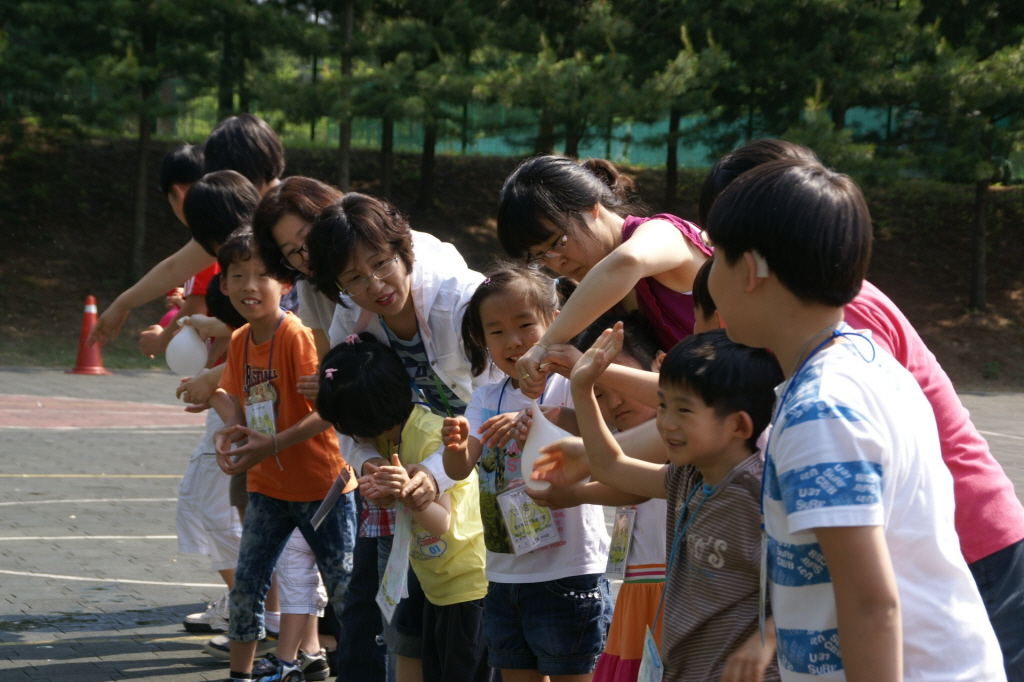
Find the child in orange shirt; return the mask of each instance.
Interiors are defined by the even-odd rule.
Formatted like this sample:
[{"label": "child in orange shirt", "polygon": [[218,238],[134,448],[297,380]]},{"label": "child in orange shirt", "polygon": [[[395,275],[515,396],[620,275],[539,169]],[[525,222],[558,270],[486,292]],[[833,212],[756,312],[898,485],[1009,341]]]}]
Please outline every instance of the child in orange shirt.
[{"label": "child in orange shirt", "polygon": [[[233,333],[220,386],[210,401],[227,424],[214,438],[220,467],[229,475],[248,470],[248,502],[231,599],[229,625],[231,680],[250,680],[255,643],[264,636],[263,601],[276,562],[294,529],[298,528],[313,551],[333,606],[340,613],[351,571],[355,531],[355,478],[339,453],[335,433],[296,390],[297,378],[317,373],[317,355],[312,335],[295,316],[280,309],[280,299],[290,286],[271,278],[256,253],[251,231],[243,228],[232,235],[221,247],[217,256],[223,273],[221,287],[248,323]],[[316,531],[310,521],[339,475],[345,481],[339,501]],[[281,659],[281,680],[303,680],[300,661]],[[256,447],[234,462],[230,444],[245,437]],[[296,425],[286,438],[282,431]]]}]

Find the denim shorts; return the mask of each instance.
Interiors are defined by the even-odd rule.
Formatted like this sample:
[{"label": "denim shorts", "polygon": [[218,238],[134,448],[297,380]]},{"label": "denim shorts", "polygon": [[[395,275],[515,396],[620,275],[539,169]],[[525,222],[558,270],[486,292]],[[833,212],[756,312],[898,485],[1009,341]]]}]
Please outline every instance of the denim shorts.
[{"label": "denim shorts", "polygon": [[492,668],[538,670],[541,675],[581,675],[591,673],[604,646],[611,607],[609,583],[600,573],[568,577],[545,582],[518,584],[490,582],[484,604],[484,634],[488,649],[488,663]]}]

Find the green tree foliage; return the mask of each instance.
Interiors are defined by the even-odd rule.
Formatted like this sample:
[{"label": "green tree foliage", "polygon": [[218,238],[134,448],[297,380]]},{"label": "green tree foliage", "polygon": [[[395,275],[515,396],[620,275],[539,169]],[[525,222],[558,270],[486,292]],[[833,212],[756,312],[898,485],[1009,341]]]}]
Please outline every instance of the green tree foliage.
[{"label": "green tree foliage", "polygon": [[985,279],[987,218],[990,185],[1004,179],[1006,158],[1024,144],[1024,5],[1004,0],[986,0],[970,3],[934,0],[922,11],[921,20],[935,26],[937,38],[932,56],[916,64],[916,109],[907,130],[907,139],[914,147],[923,166],[934,170],[946,180],[973,184],[975,189],[974,223],[972,233],[974,241],[968,307],[982,311],[986,308]]}]

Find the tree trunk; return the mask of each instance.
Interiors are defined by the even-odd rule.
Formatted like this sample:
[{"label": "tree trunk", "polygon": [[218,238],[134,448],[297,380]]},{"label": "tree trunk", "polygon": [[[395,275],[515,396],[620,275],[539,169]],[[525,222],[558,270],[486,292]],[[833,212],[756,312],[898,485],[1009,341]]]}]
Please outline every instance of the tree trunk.
[{"label": "tree trunk", "polygon": [[237,60],[237,66],[234,76],[238,94],[238,113],[251,113],[252,105],[252,93],[248,87],[247,76],[248,69],[251,64],[252,50],[251,28],[247,23],[239,35],[239,46]]},{"label": "tree trunk", "polygon": [[574,121],[566,121],[566,132],[565,155],[571,158],[578,158],[579,145],[581,141],[585,127]]},{"label": "tree trunk", "polygon": [[144,84],[141,89],[141,97],[144,107],[138,118],[139,128],[136,155],[136,189],[132,252],[130,263],[129,278],[132,283],[138,281],[145,273],[144,255],[146,231],[147,196],[150,189],[149,184],[148,165],[151,136],[152,121],[147,108],[149,99],[153,93],[152,85]]},{"label": "tree trunk", "polygon": [[614,116],[609,116],[607,120],[605,134],[605,158],[610,161],[612,160],[612,146],[613,140],[614,120]]},{"label": "tree trunk", "polygon": [[[315,88],[317,81],[318,59],[317,55],[314,53],[312,60],[311,81],[311,85]],[[310,142],[315,142],[316,124],[316,116],[310,120]]]},{"label": "tree trunk", "polygon": [[986,308],[986,295],[985,291],[986,273],[986,236],[989,190],[989,180],[978,180],[975,184],[974,218],[973,235],[973,252],[972,256],[970,290],[968,308],[983,312]]},{"label": "tree trunk", "polygon": [[464,100],[462,108],[461,135],[461,154],[465,155],[468,147],[469,133],[469,102]]},{"label": "tree trunk", "polygon": [[535,150],[537,154],[552,154],[554,147],[554,124],[546,108],[540,111],[540,119],[538,129],[538,134],[535,146]]},{"label": "tree trunk", "polygon": [[234,109],[234,93],[233,88],[235,80],[233,37],[232,32],[225,21],[223,33],[222,51],[218,71],[217,110],[217,117],[218,121],[230,116]]},{"label": "tree trunk", "polygon": [[678,182],[678,133],[681,117],[681,113],[677,106],[671,106],[670,111],[667,140],[665,187],[665,193],[664,202],[666,211],[671,211],[676,201]]},{"label": "tree trunk", "polygon": [[384,198],[390,200],[392,195],[394,159],[394,119],[386,115],[382,120],[380,165],[380,195]]},{"label": "tree trunk", "polygon": [[424,123],[424,138],[420,174],[420,190],[416,208],[423,210],[431,206],[433,202],[433,194],[435,163],[435,153],[438,131],[436,122]]},{"label": "tree trunk", "polygon": [[845,126],[845,116],[848,108],[844,105],[834,105],[831,111],[833,126],[835,131],[841,131]]},{"label": "tree trunk", "polygon": [[344,23],[343,22],[344,44],[342,52],[342,112],[339,122],[338,167],[338,187],[344,192],[348,192],[350,185],[351,151],[351,91],[350,80],[352,72],[352,46],[354,15],[353,0],[346,0],[343,7]]}]

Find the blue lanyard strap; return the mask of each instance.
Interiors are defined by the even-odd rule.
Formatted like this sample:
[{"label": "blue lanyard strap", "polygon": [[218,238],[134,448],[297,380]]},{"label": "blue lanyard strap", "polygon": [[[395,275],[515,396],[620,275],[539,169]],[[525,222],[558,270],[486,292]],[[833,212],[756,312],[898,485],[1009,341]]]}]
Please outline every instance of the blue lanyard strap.
[{"label": "blue lanyard strap", "polygon": [[[512,379],[509,376],[503,383],[500,392],[496,410],[496,414],[501,414],[501,407],[506,388],[510,385]],[[538,400],[538,406],[542,404],[547,390],[548,388],[551,375],[549,374],[545,382],[545,386]]]},{"label": "blue lanyard strap", "polygon": [[[667,583],[670,579],[672,567],[675,560],[682,539],[687,533],[689,528],[703,505],[712,494],[717,490],[720,484],[711,487],[704,484],[694,487],[686,498],[679,513],[675,529],[672,547],[667,560],[665,573],[666,579],[666,585],[661,595],[651,627],[653,633],[656,628],[668,589]],[[703,495],[691,515],[687,513],[690,502],[698,490],[702,491]]]},{"label": "blue lanyard strap", "polygon": [[801,363],[791,377],[777,405],[775,414],[771,422],[773,432],[765,442],[764,462],[760,490],[760,504],[761,530],[765,532],[764,509],[765,486],[768,475],[770,459],[769,454],[770,437],[775,435],[776,426],[784,408],[786,400],[798,377],[815,355],[829,343],[841,337],[858,337],[866,340],[871,344],[872,356],[869,360],[858,350],[864,360],[869,363],[875,360],[875,348],[873,343],[861,333],[855,332],[841,331],[837,329],[832,331],[830,335],[813,349]]}]

